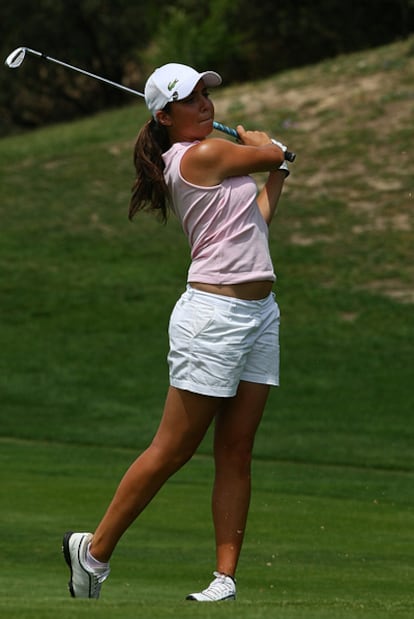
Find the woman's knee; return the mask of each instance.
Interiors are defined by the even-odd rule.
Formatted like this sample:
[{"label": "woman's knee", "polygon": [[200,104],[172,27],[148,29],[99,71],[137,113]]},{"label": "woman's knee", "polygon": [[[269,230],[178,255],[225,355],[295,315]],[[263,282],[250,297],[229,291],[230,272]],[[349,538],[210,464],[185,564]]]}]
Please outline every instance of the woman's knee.
[{"label": "woman's knee", "polygon": [[246,440],[241,440],[224,443],[216,442],[215,451],[215,457],[216,469],[230,470],[241,475],[249,474],[251,465],[253,444],[251,440],[244,439]]},{"label": "woman's knee", "polygon": [[155,438],[148,449],[152,456],[153,461],[157,468],[168,471],[171,474],[177,471],[190,460],[195,451],[191,445],[173,444],[175,443],[166,444],[159,441]]}]

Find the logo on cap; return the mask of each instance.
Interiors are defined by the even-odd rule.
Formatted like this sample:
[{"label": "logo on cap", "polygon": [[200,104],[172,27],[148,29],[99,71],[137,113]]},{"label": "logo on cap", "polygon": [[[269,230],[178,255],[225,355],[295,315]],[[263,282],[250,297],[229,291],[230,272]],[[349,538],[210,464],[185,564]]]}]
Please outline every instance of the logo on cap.
[{"label": "logo on cap", "polygon": [[176,79],[170,82],[167,87],[170,92],[176,85],[178,81],[178,78],[176,78]]}]

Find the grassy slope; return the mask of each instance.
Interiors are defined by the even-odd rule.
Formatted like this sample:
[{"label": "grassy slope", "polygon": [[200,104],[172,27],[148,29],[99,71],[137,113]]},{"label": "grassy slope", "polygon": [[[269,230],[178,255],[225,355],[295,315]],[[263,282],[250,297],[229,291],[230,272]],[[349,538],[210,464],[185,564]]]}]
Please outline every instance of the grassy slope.
[{"label": "grassy slope", "polygon": [[[281,618],[411,616],[413,603],[410,534],[413,511],[412,335],[413,331],[413,152],[413,86],[414,44],[413,40],[281,75],[256,85],[240,85],[216,94],[218,120],[269,129],[298,152],[271,237],[283,317],[282,388],[273,392],[257,442],[257,490],[242,568],[245,588],[237,616],[250,616],[249,605],[255,601],[255,617],[267,616],[273,608]],[[188,258],[186,242],[173,219],[165,228],[145,216],[128,224],[126,210],[132,177],[131,157],[134,135],[147,115],[141,104],[72,124],[0,141],[1,204],[0,289],[0,393],[3,466],[7,482],[3,486],[2,528],[12,566],[1,594],[9,616],[50,617],[71,612],[60,589],[50,593],[48,583],[60,588],[62,576],[52,547],[72,512],[75,526],[93,526],[134,449],[143,448],[155,429],[166,388],[166,330],[169,312],[184,284]],[[175,513],[189,493],[206,518],[205,485],[210,475],[210,463],[200,458],[171,484],[143,521],[141,535],[130,532],[105,602],[97,611],[80,604],[77,616],[136,616],[133,610],[153,594],[155,568],[167,577],[166,604],[158,606],[153,617],[167,616],[176,592],[169,587],[192,588],[193,570],[202,575],[210,569],[210,531],[198,524],[199,511]],[[175,537],[165,526],[165,509],[183,520]],[[30,564],[35,532],[35,558],[49,575],[42,580]],[[135,562],[147,538],[145,571]],[[31,582],[19,604],[22,570]],[[137,571],[142,588],[124,588]],[[192,545],[201,538],[204,551],[195,560]],[[73,508],[72,492],[80,491],[82,505]],[[173,605],[171,611],[186,616],[187,610]],[[208,437],[201,452],[211,450]]]}]

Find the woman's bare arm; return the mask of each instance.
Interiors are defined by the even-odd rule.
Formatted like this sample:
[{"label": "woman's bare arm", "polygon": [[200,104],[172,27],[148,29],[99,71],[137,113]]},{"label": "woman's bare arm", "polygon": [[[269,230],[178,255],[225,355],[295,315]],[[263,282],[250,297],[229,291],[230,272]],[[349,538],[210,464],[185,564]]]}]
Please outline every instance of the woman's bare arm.
[{"label": "woman's bare arm", "polygon": [[257,198],[258,205],[264,219],[269,226],[276,212],[278,203],[283,187],[284,181],[286,177],[286,174],[284,170],[277,170],[270,173],[267,181]]},{"label": "woman's bare arm", "polygon": [[278,146],[272,143],[269,137],[265,132],[247,131],[240,125],[236,128],[239,132],[241,144],[237,144],[221,138],[211,138],[198,143],[186,152],[181,163],[181,171],[185,179],[192,183],[203,186],[212,186],[220,183],[226,178],[234,176],[241,176],[253,173],[264,172],[277,169],[284,159],[284,153]]}]

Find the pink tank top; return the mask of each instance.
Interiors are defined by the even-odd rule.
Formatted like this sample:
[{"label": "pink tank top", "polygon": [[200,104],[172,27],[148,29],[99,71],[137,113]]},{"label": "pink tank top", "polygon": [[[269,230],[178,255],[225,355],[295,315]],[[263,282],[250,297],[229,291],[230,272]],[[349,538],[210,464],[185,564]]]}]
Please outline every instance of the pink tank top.
[{"label": "pink tank top", "polygon": [[251,176],[229,177],[219,185],[208,187],[203,187],[189,183],[182,176],[180,170],[181,159],[188,148],[192,147],[195,143],[190,143],[176,143],[162,156],[166,166],[164,172],[165,180],[170,193],[172,209],[180,220],[191,249],[191,263],[188,274],[187,282],[199,282],[223,285],[265,280],[276,281],[268,245],[268,227],[262,216],[256,201],[257,187]]}]

